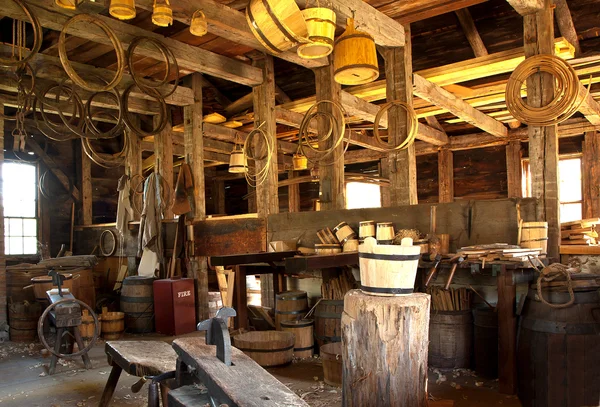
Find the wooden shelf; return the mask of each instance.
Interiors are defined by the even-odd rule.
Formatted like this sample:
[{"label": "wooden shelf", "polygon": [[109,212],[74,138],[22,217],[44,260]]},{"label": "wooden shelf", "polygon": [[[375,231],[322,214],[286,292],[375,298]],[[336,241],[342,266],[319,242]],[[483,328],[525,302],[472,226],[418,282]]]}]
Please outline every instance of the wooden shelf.
[{"label": "wooden shelf", "polygon": [[591,246],[587,245],[561,245],[560,248],[560,254],[570,254],[591,255],[600,255],[600,245]]}]

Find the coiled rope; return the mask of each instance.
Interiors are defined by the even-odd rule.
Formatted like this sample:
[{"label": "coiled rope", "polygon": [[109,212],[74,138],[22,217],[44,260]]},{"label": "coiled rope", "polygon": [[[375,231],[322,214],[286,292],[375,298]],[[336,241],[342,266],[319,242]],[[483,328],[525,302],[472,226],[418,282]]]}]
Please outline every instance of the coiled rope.
[{"label": "coiled rope", "polygon": [[[513,72],[508,81],[505,94],[507,108],[516,120],[534,126],[550,126],[563,122],[577,112],[589,92],[589,86],[587,91],[582,87],[575,71],[571,65],[557,56],[549,55],[537,55],[525,59]],[[544,106],[540,107],[529,106],[521,96],[521,89],[529,76],[542,72],[551,74],[556,85],[553,100]]]},{"label": "coiled rope", "polygon": [[[537,295],[541,302],[549,307],[557,309],[569,307],[574,303],[575,299],[571,277],[571,272],[569,271],[569,267],[559,263],[554,263],[546,267],[541,271],[537,281]],[[556,304],[550,303],[546,300],[544,298],[542,294],[542,286],[544,282],[550,282],[562,276],[566,278],[565,285],[569,294],[570,298],[568,302],[561,304]]]},{"label": "coiled rope", "polygon": [[[254,173],[252,173],[250,165],[245,173],[245,177],[248,184],[253,187],[256,187],[263,184],[266,180],[269,174],[270,166],[275,152],[274,143],[267,133],[261,129],[263,122],[259,127],[251,131],[248,135],[245,141],[242,149],[245,156],[248,160],[254,161]],[[262,160],[262,166],[259,170],[259,164]]]}]

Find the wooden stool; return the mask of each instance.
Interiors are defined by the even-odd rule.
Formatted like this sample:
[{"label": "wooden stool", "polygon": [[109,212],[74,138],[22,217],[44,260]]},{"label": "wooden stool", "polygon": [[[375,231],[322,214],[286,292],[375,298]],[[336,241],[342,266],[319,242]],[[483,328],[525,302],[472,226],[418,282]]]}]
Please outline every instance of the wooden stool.
[{"label": "wooden stool", "polygon": [[[156,376],[163,373],[176,370],[176,365],[177,355],[170,344],[160,341],[108,341],[105,346],[105,352],[108,358],[108,363],[113,367],[103,392],[99,405],[99,407],[105,407],[109,406],[122,371],[124,370],[131,375],[139,377],[148,376]],[[164,405],[166,405],[166,395],[163,391],[163,397]]]}]

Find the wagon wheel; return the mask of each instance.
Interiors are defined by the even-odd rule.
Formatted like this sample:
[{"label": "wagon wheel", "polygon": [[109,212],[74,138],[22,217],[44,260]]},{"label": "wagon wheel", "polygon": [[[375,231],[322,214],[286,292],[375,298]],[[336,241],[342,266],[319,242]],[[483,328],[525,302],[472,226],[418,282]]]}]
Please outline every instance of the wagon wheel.
[{"label": "wagon wheel", "polygon": [[[64,298],[48,306],[44,311],[38,321],[38,329],[37,327],[38,337],[44,346],[51,354],[60,358],[72,358],[84,355],[92,348],[99,336],[99,321],[97,316],[90,306],[79,300],[72,298]],[[75,353],[67,354],[58,353],[49,345],[44,336],[44,322],[50,311],[54,309],[58,305],[65,304],[67,303],[76,303],[89,311],[94,320],[94,334],[87,346]]]}]

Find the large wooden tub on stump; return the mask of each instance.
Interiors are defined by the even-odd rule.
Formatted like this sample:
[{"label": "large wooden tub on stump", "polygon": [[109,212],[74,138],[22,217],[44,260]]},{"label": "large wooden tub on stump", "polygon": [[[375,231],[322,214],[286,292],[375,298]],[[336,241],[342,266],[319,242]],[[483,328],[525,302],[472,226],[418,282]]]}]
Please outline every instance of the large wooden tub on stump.
[{"label": "large wooden tub on stump", "polygon": [[426,393],[430,296],[422,293],[392,297],[370,296],[359,290],[352,290],[347,293],[344,300],[344,312],[342,316],[343,368],[343,407],[378,406],[403,407],[427,407],[427,397]]}]

